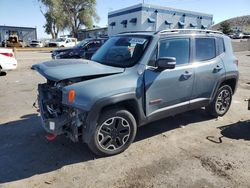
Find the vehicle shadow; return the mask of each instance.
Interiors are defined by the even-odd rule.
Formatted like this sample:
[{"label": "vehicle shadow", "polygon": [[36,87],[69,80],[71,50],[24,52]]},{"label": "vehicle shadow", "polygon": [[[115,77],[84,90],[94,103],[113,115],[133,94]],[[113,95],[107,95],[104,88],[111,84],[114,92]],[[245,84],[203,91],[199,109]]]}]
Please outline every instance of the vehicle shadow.
[{"label": "vehicle shadow", "polygon": [[237,140],[242,139],[248,141],[250,141],[250,122],[249,120],[247,121],[239,121],[239,122],[224,126],[219,127],[220,131],[221,129],[221,134],[225,137],[232,139],[236,139]]},{"label": "vehicle shadow", "polygon": [[206,111],[202,109],[197,109],[199,110],[195,110],[180,114],[157,121],[141,127],[139,127],[135,141],[135,142],[138,141],[155,136],[156,135],[161,134],[163,133],[174,129],[183,127],[193,123],[198,122],[206,121],[212,119],[212,118]]},{"label": "vehicle shadow", "polygon": [[226,138],[240,140],[240,139],[248,141],[250,141],[250,120],[246,121],[241,121],[228,125],[219,127],[217,128],[221,130],[221,135],[223,135],[219,137],[209,136],[208,135],[207,140],[208,140],[214,143],[219,144],[223,142],[223,138],[226,137]]},{"label": "vehicle shadow", "polygon": [[[84,162],[95,159],[95,155],[91,152],[85,144],[80,143],[74,143],[64,137],[58,137],[52,142],[47,141],[45,138],[45,132],[41,126],[40,117],[36,114],[30,114],[24,116],[19,120],[0,125],[0,183],[6,183],[30,177],[34,175],[46,173],[59,169],[64,166],[77,163]],[[196,110],[155,122],[139,128],[135,142],[137,142],[179,127],[195,122],[205,121],[211,118],[202,110]]]},{"label": "vehicle shadow", "polygon": [[30,177],[31,176],[48,172],[53,171],[67,165],[86,161],[93,160],[95,156],[91,153],[86,145],[81,143],[74,143],[70,141],[64,137],[58,137],[54,142],[48,142],[45,138],[45,132],[41,126],[40,119],[36,114],[30,114],[23,117],[19,120],[0,125],[0,184]]}]

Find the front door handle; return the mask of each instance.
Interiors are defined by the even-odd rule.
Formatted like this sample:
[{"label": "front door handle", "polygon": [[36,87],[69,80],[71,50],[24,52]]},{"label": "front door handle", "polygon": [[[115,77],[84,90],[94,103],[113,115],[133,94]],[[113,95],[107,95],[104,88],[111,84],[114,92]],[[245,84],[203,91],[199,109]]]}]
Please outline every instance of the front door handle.
[{"label": "front door handle", "polygon": [[192,73],[188,71],[185,71],[184,75],[183,73],[182,76],[185,80],[189,79],[192,75]]}]

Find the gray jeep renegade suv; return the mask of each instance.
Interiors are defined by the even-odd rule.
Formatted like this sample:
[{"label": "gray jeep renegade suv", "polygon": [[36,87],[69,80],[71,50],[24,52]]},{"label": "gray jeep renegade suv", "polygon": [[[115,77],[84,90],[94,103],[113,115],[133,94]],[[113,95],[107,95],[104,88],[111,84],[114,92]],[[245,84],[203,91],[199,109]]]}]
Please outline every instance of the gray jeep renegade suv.
[{"label": "gray jeep renegade suv", "polygon": [[117,154],[127,149],[134,139],[138,127],[153,121],[194,109],[204,107],[212,116],[216,117],[225,115],[230,107],[233,95],[236,89],[238,78],[237,60],[233,54],[230,38],[221,33],[207,30],[166,30],[157,32],[134,32],[120,34],[110,38],[94,55],[91,60],[55,60],[34,65],[33,68],[46,78],[48,82],[38,85],[38,100],[43,126],[47,132],[53,135],[65,134],[76,143],[80,139],[87,144],[92,151],[98,155],[112,155]]}]

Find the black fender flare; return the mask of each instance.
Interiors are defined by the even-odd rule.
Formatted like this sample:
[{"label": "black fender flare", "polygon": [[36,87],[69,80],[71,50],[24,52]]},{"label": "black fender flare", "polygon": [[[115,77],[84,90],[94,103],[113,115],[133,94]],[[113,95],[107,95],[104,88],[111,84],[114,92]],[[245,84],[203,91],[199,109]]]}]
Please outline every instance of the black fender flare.
[{"label": "black fender flare", "polygon": [[138,99],[136,96],[136,93],[132,92],[128,93],[123,93],[104,98],[97,101],[93,105],[88,113],[85,123],[85,125],[83,127],[82,134],[82,138],[84,143],[88,143],[90,139],[90,137],[95,129],[96,128],[98,119],[99,119],[100,113],[105,107],[111,106],[122,102],[129,101],[133,100],[136,105],[135,108],[138,113],[137,114],[137,122],[138,126],[144,122],[146,118],[144,113],[142,99]]},{"label": "black fender flare", "polygon": [[222,77],[217,83],[212,94],[210,102],[211,103],[214,99],[218,90],[222,83],[226,81],[231,79],[235,79],[236,81],[235,89],[234,94],[235,92],[237,87],[239,76],[239,75],[234,73],[232,74],[227,74]]}]

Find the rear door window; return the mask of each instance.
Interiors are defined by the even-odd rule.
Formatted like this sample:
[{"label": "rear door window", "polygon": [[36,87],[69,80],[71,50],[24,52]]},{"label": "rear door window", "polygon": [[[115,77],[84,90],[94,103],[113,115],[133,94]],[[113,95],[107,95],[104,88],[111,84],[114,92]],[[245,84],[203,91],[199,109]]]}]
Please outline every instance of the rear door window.
[{"label": "rear door window", "polygon": [[195,60],[198,61],[206,61],[215,58],[216,56],[215,38],[196,38],[195,41],[195,48],[196,48],[195,52],[196,52],[195,56]]}]

